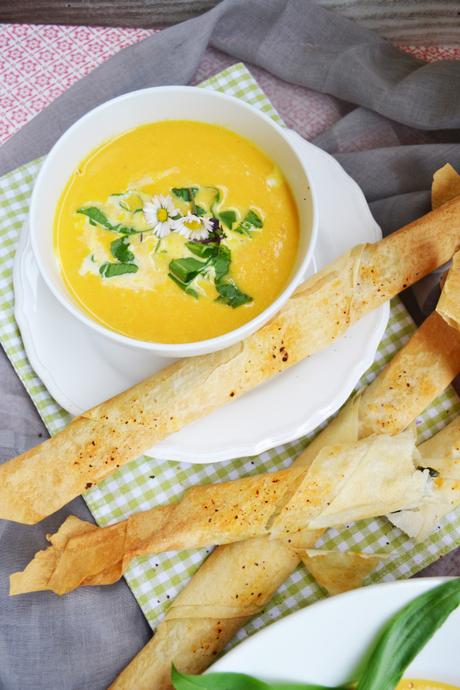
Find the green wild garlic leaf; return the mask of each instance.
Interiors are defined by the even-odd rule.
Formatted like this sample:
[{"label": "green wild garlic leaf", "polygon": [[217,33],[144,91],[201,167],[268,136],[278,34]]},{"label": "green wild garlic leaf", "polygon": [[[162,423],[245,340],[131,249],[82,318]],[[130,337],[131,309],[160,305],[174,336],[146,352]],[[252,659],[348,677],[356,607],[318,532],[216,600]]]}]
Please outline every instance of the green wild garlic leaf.
[{"label": "green wild garlic leaf", "polygon": [[234,210],[228,209],[230,210],[223,211],[218,214],[218,217],[227,228],[232,229],[233,224],[235,223],[237,218],[236,214]]},{"label": "green wild garlic leaf", "polygon": [[315,684],[272,682],[268,682],[262,681],[248,675],[240,673],[210,673],[203,675],[188,675],[180,673],[173,665],[171,673],[171,678],[173,686],[176,690],[345,690],[345,688],[329,688]]},{"label": "green wild garlic leaf", "polygon": [[216,301],[231,306],[232,308],[236,308],[245,304],[251,303],[254,299],[241,291],[234,283],[228,282],[216,282],[216,289],[219,294],[219,296]]},{"label": "green wild garlic leaf", "polygon": [[253,210],[249,210],[243,220],[235,229],[236,232],[250,236],[255,229],[259,229],[263,227],[263,222],[259,215]]},{"label": "green wild garlic leaf", "polygon": [[112,263],[106,262],[100,266],[99,271],[100,275],[106,278],[109,278],[125,274],[132,273],[136,273],[138,270],[138,266],[132,263]]},{"label": "green wild garlic leaf", "polygon": [[188,241],[185,246],[194,254],[202,258],[209,258],[218,255],[218,245],[213,243],[207,244],[202,244],[198,242]]},{"label": "green wild garlic leaf", "polygon": [[366,661],[365,666],[360,675],[356,690],[393,690],[403,675],[407,667],[455,609],[460,605],[460,578],[456,578],[427,591],[413,600],[392,617],[381,633],[374,648]]},{"label": "green wild garlic leaf", "polygon": [[135,234],[142,232],[129,227],[125,226],[120,223],[115,225],[110,222],[104,212],[97,207],[91,206],[93,207],[82,207],[77,209],[77,213],[87,216],[89,218],[89,222],[93,225],[99,225],[110,231],[126,235]]},{"label": "green wild garlic leaf", "polygon": [[217,255],[213,258],[212,262],[215,272],[215,278],[216,284],[220,282],[224,276],[225,276],[229,273],[231,261],[231,251],[224,244],[219,244]]},{"label": "green wild garlic leaf", "polygon": [[177,197],[182,199],[187,202],[191,202],[199,191],[199,187],[184,187],[182,188],[172,188],[172,193]]},{"label": "green wild garlic leaf", "polygon": [[113,241],[110,246],[112,255],[119,261],[123,263],[128,263],[134,260],[135,256],[133,252],[129,248],[129,242],[128,237],[124,236]]},{"label": "green wild garlic leaf", "polygon": [[443,624],[451,613],[460,605],[460,578],[455,578],[427,591],[414,599],[394,615],[384,627],[370,654],[366,655],[357,674],[358,678],[356,682],[332,689],[317,685],[296,683],[265,682],[243,674],[235,673],[211,673],[199,676],[182,674],[172,667],[171,678],[175,690],[348,690],[394,690],[409,665],[434,634]]},{"label": "green wild garlic leaf", "polygon": [[178,279],[175,275],[170,272],[169,274],[168,272],[168,277],[175,282],[177,286],[183,290],[186,293],[192,296],[197,299],[199,296],[196,290],[193,289],[190,284],[186,283],[184,283]]},{"label": "green wild garlic leaf", "polygon": [[169,271],[179,280],[183,283],[190,283],[198,274],[202,272],[207,265],[207,262],[200,261],[192,257],[188,257],[186,258],[176,259],[171,261],[169,265]]},{"label": "green wild garlic leaf", "polygon": [[193,241],[185,243],[188,249],[197,256],[207,260],[206,266],[210,266],[214,267],[215,273],[215,280],[220,281],[229,272],[231,260],[231,252],[225,245],[212,243],[205,245]]}]

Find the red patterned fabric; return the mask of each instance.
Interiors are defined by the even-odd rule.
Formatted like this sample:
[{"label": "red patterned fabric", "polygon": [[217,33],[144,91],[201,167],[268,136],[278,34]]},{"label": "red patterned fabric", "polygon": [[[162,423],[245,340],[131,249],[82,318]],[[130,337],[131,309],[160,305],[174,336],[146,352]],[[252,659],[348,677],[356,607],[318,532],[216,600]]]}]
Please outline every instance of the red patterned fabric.
[{"label": "red patterned fabric", "polygon": [[[152,34],[155,30],[75,26],[4,24],[0,27],[0,144],[4,142],[73,83],[120,50]],[[268,73],[257,68],[252,68],[254,75],[275,106],[282,114],[287,124],[294,127],[304,136],[312,138],[339,118],[338,106],[327,96],[317,93],[309,93],[307,109],[305,99],[305,90],[272,78]],[[399,45],[400,48],[423,60],[430,61],[460,59],[460,48],[431,46],[427,47]],[[214,51],[209,51],[203,60],[195,80],[199,82],[235,60]]]}]

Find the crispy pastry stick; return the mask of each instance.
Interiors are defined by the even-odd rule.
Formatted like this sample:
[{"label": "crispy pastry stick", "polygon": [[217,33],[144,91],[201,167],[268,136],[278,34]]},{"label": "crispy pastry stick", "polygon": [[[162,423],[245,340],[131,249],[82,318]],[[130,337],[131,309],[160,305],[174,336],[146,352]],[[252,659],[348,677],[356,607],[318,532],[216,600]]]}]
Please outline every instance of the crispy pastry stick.
[{"label": "crispy pastry stick", "polygon": [[361,317],[448,260],[460,245],[460,199],[453,200],[375,244],[359,246],[338,259],[303,284],[274,319],[243,342],[216,353],[180,361],[112,399],[86,412],[51,439],[2,465],[0,469],[0,518],[31,524],[36,523],[166,436],[239,396],[306,357],[324,348]]},{"label": "crispy pastry stick", "polygon": [[419,542],[427,538],[435,529],[442,518],[460,505],[460,419],[456,418],[438,434],[419,446],[421,457],[418,465],[422,468],[428,468],[432,476],[430,484],[431,491],[425,496],[420,505],[411,510],[400,511],[389,516],[390,521],[412,538]]},{"label": "crispy pastry stick", "polygon": [[346,552],[317,549],[307,549],[298,553],[307,569],[319,585],[331,595],[335,595],[362,586],[367,576],[381,563],[387,558],[387,554],[373,554],[350,551]]},{"label": "crispy pastry stick", "polygon": [[[419,467],[428,468],[432,476],[431,491],[415,509],[396,513],[389,516],[390,521],[416,541],[423,541],[433,532],[443,517],[460,505],[460,420],[457,418],[438,434],[419,446],[420,458]],[[460,330],[460,254],[456,253],[451,266],[436,310],[454,329]],[[445,166],[442,190],[445,195],[450,190],[446,182],[446,175],[455,180],[456,184],[460,187],[460,178],[450,166]]]},{"label": "crispy pastry stick", "polygon": [[[34,563],[22,573],[11,576],[12,593],[49,588],[58,594],[63,594],[116,566],[121,560],[123,571],[135,556],[211,545],[232,543],[256,537],[285,538],[292,547],[304,543],[305,528],[310,530],[342,525],[350,521],[384,515],[395,510],[412,508],[420,504],[426,489],[427,473],[417,470],[414,462],[415,440],[412,433],[405,432],[397,436],[379,435],[350,444],[337,444],[323,448],[307,468],[294,467],[290,469],[248,477],[224,483],[197,486],[188,490],[181,501],[141,513],[111,527],[96,529],[65,540],[62,533],[58,532],[51,547],[37,556],[42,569],[47,559],[52,562],[50,571],[42,581],[36,577],[37,568]],[[83,523],[77,522],[76,527],[79,531]],[[64,522],[64,532],[70,527]]]},{"label": "crispy pastry stick", "polygon": [[[175,600],[151,640],[122,672],[112,685],[110,690],[170,690],[170,669],[173,662],[184,672],[199,673],[206,669],[239,629],[254,614],[260,612],[279,587],[300,563],[300,557],[284,542],[260,538],[216,548]],[[460,370],[460,338],[457,330],[448,326],[438,313],[433,312],[375,380],[361,395],[348,403],[339,414],[313,441],[295,462],[294,466],[308,466],[322,448],[333,443],[352,442],[374,433],[397,433],[408,426],[449,384]],[[313,546],[319,533],[305,534],[304,548]],[[446,438],[449,431],[443,430],[435,438]],[[321,568],[317,565],[317,577]]]},{"label": "crispy pastry stick", "polygon": [[[301,559],[312,569],[312,573],[324,588],[344,587],[343,581],[333,567],[338,556],[325,555],[326,564],[312,561],[312,550],[293,550],[286,542],[264,539],[251,540],[217,548],[208,558],[175,600],[150,641],[116,679],[110,690],[171,690],[170,675],[172,662],[183,672],[200,673],[206,669],[242,625],[254,614],[260,612],[281,584],[293,571]],[[453,435],[447,427],[432,438],[442,446],[458,442],[458,434]],[[376,561],[368,563],[371,569],[376,565]],[[455,421],[460,430],[460,420]]]}]

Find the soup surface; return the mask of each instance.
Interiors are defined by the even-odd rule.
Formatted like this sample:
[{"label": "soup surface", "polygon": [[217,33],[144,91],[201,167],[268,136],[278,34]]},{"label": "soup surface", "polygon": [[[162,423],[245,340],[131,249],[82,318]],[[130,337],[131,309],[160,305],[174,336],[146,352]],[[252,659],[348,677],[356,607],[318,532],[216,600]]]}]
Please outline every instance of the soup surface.
[{"label": "soup surface", "polygon": [[398,683],[397,690],[459,690],[458,686],[454,686],[440,682],[424,680],[418,680],[406,679]]},{"label": "soup surface", "polygon": [[289,187],[274,163],[249,141],[219,126],[189,121],[161,121],[133,129],[107,142],[90,154],[72,175],[59,202],[55,219],[55,249],[66,286],[77,303],[96,320],[115,331],[137,339],[170,343],[192,342],[220,335],[236,328],[253,318],[273,302],[288,282],[297,254],[299,234],[297,210]]}]

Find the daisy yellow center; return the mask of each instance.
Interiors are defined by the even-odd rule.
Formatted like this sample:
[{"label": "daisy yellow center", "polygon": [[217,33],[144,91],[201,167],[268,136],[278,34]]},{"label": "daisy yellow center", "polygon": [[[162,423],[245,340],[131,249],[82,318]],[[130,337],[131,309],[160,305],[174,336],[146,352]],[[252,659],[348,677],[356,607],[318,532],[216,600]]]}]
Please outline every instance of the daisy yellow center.
[{"label": "daisy yellow center", "polygon": [[160,208],[157,212],[157,220],[160,222],[165,222],[168,218],[168,213],[166,209],[162,208]]},{"label": "daisy yellow center", "polygon": [[193,231],[196,231],[200,229],[201,227],[201,223],[202,222],[193,220],[194,221],[187,221],[185,224],[187,228]]}]

